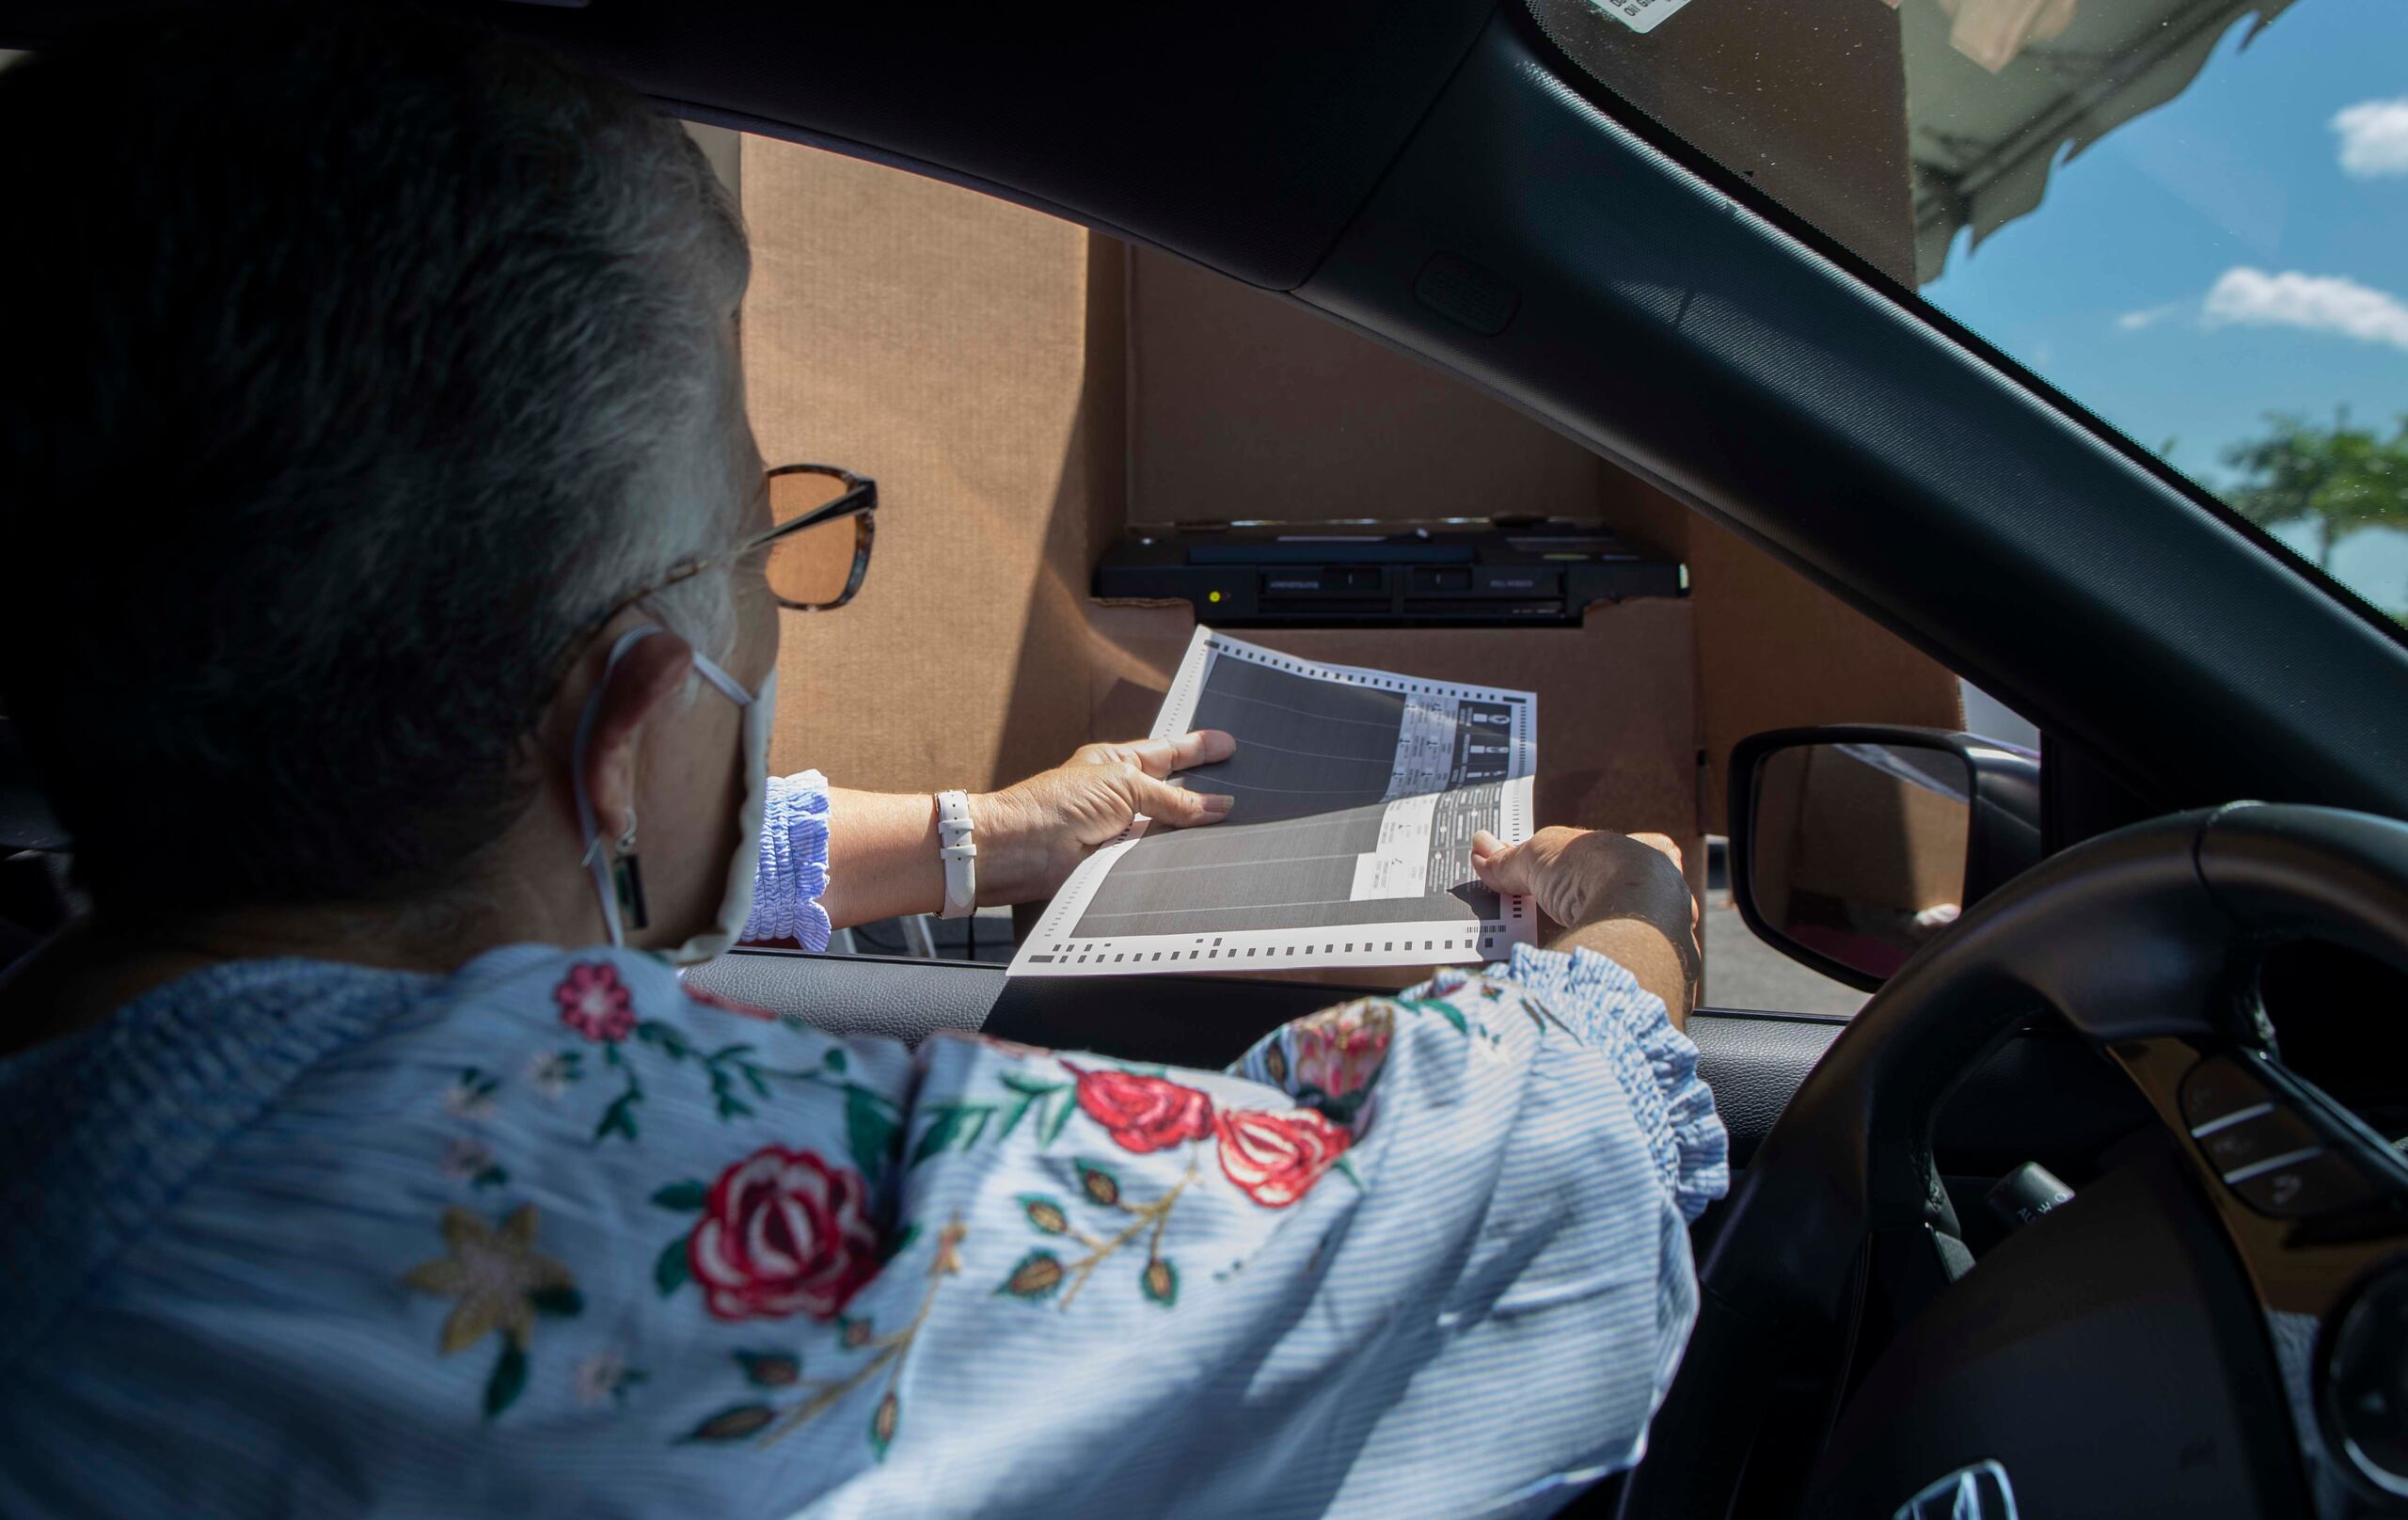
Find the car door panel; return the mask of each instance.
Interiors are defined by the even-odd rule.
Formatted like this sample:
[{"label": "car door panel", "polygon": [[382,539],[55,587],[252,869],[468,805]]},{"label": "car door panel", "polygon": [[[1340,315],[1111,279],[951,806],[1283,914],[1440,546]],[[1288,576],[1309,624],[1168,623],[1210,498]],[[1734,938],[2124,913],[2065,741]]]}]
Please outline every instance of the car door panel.
[{"label": "car door panel", "polygon": [[[973,1032],[1054,1049],[1089,1050],[1126,1060],[1205,1068],[1224,1067],[1268,1029],[1351,995],[1328,986],[1200,976],[1010,978],[996,966],[741,949],[686,974],[691,983],[720,996],[840,1034],[918,1041],[941,1030]],[[1949,1170],[1970,1176],[1998,1176],[2027,1159],[2071,1169],[2148,1116],[2137,1095],[2086,1047],[2044,1030],[2012,1038],[1970,1073],[1943,1116],[1935,1143]],[[1746,1164],[1804,1076],[1846,1024],[1833,1018],[1699,1009],[1687,1025],[1731,1136],[1734,1164]]]}]

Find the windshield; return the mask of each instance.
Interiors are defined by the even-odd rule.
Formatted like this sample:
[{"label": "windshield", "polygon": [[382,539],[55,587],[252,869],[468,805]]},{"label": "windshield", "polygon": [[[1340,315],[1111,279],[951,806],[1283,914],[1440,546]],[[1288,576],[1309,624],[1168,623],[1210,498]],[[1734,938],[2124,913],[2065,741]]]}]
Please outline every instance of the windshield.
[{"label": "windshield", "polygon": [[2408,3],[2371,0],[1531,0],[1543,26],[1600,82],[2120,429],[2389,615],[2408,624]]}]

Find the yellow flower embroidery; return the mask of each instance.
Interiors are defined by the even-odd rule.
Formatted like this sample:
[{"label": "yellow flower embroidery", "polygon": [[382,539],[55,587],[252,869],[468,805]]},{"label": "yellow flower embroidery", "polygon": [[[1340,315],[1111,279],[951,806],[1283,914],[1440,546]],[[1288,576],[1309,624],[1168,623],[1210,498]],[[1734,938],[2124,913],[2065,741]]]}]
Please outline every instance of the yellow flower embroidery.
[{"label": "yellow flower embroidery", "polygon": [[534,1204],[525,1204],[510,1214],[493,1230],[465,1208],[447,1208],[440,1223],[449,1254],[409,1269],[402,1280],[419,1292],[457,1300],[441,1331],[440,1351],[447,1356],[465,1350],[499,1329],[519,1354],[527,1350],[536,1311],[574,1315],[582,1305],[564,1264],[532,1251],[539,1219]]}]

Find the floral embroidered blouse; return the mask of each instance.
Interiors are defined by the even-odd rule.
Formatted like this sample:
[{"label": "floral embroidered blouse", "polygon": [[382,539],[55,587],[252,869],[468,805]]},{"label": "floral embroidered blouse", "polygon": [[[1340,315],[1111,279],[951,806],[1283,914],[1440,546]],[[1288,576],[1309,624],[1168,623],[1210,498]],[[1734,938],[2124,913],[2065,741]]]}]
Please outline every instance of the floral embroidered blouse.
[{"label": "floral embroidered blouse", "polygon": [[[837,1038],[706,998],[642,952],[495,950],[445,977],[293,959],[228,963],[155,989],[101,1025],[0,1065],[0,1514],[312,1515],[1442,1515],[1542,1513],[1638,1456],[1695,1313],[1686,1224],[1727,1185],[1724,1136],[1687,1041],[1624,969],[1600,957],[1520,950],[1510,964],[1334,1008],[1273,1032],[1227,1072],[1170,1070],[951,1037],[920,1047]],[[792,884],[825,881],[825,787],[798,777],[764,842],[765,912],[825,930]]]}]

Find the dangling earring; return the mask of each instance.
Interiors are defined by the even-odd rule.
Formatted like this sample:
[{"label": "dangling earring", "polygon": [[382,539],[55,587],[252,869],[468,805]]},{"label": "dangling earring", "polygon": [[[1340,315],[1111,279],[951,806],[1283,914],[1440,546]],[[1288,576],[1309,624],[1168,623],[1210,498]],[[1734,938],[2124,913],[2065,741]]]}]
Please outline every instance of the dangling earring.
[{"label": "dangling earring", "polygon": [[626,829],[617,842],[618,857],[613,863],[613,882],[624,923],[628,928],[642,929],[648,923],[640,868],[635,851],[637,822],[634,808],[628,807]]}]

